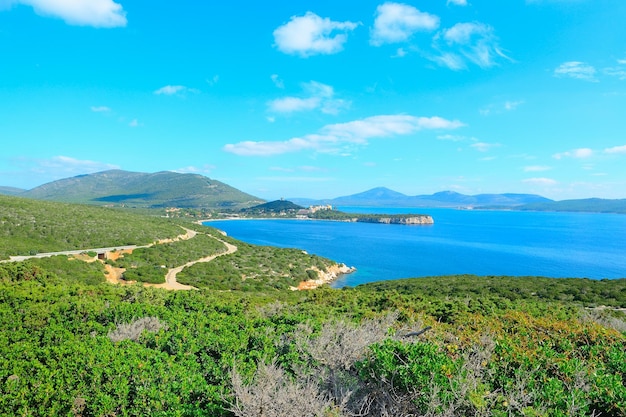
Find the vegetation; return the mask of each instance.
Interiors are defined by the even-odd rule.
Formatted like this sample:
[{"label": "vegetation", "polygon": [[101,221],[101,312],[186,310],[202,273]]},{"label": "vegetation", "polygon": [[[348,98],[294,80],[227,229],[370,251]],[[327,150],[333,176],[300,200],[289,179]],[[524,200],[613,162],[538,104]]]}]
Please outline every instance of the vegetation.
[{"label": "vegetation", "polygon": [[315,270],[326,271],[328,267],[337,264],[330,260],[295,249],[252,245],[241,242],[236,242],[238,250],[233,254],[215,259],[208,263],[199,263],[185,269],[176,277],[178,282],[200,288],[219,290],[231,290],[254,291],[273,289],[288,289],[292,287],[297,287],[300,282],[319,278]]},{"label": "vegetation", "polygon": [[403,220],[408,218],[431,217],[427,215],[419,214],[372,214],[352,213],[348,213],[337,210],[319,210],[307,216],[314,219],[323,220],[345,221],[358,222],[376,223],[380,222],[381,218],[390,219],[392,223]]},{"label": "vegetation", "polygon": [[156,245],[146,248],[135,249],[132,254],[125,254],[116,261],[109,262],[116,267],[126,268],[124,280],[154,283],[160,283],[165,282],[165,276],[168,269],[183,265],[189,262],[226,251],[226,247],[217,239],[206,234],[200,234],[191,239]]},{"label": "vegetation", "polygon": [[[542,416],[551,417],[589,415],[608,417],[626,416],[626,314],[626,280],[561,279],[457,276],[381,282],[339,290],[328,288],[299,292],[281,290],[307,277],[313,266],[321,271],[332,262],[297,250],[251,246],[221,235],[212,229],[190,224],[186,226],[205,233],[190,239],[140,250],[116,262],[131,262],[139,269],[180,263],[224,249],[219,240],[237,245],[239,251],[184,270],[178,280],[202,288],[198,291],[168,291],[136,285],[119,286],[103,283],[103,263],[56,257],[0,264],[0,416],[287,416]],[[176,222],[87,207],[77,207],[1,197],[3,247],[16,247],[23,240],[32,244],[45,235],[51,251],[65,248],[66,236],[89,247],[106,246],[104,235],[140,239],[142,243],[182,233]],[[61,219],[69,219],[83,231],[104,223],[111,229],[84,238]],[[136,220],[134,235],[124,230]]]},{"label": "vegetation", "polygon": [[21,196],[38,199],[89,204],[162,208],[168,207],[215,208],[225,207],[238,208],[260,203],[262,200],[240,191],[221,182],[196,174],[183,174],[171,172],[141,173],[118,170],[111,170],[93,174],[74,177],[48,183],[20,194]]},{"label": "vegetation", "polygon": [[182,229],[173,222],[152,216],[141,216],[131,213],[105,208],[40,201],[0,195],[0,259],[7,259],[11,256],[20,255],[33,255],[37,253],[138,244],[147,244],[163,238],[174,237],[183,233]]},{"label": "vegetation", "polygon": [[580,212],[589,212],[612,213],[626,214],[626,199],[606,199],[592,198],[590,199],[569,200],[546,202],[542,202],[526,204],[515,208],[520,210],[543,211],[557,211]]},{"label": "vegetation", "polygon": [[290,201],[282,200],[277,200],[270,202],[266,203],[247,208],[240,210],[248,215],[280,214],[288,214],[295,215],[297,211],[305,208]]},{"label": "vegetation", "polygon": [[[575,302],[483,295],[472,297],[419,293],[419,278],[411,293],[403,282],[380,290],[369,286],[344,290],[229,292],[200,291],[172,292],[138,286],[121,287],[104,284],[78,284],[30,262],[0,264],[0,415],[156,415],[211,416],[294,415],[342,416],[346,415],[507,416],[625,415],[626,411],[626,335],[600,321],[608,312],[595,311],[592,316]],[[428,326],[432,329],[416,337],[405,336]],[[510,280],[505,278],[493,282],[493,288]],[[623,314],[612,323],[625,323]]]}]

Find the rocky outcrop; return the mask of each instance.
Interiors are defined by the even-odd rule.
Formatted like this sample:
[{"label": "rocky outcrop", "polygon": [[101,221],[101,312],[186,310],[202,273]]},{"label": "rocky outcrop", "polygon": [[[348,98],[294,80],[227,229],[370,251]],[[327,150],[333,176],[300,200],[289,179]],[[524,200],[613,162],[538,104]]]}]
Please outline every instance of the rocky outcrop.
[{"label": "rocky outcrop", "polygon": [[349,267],[344,264],[336,264],[326,268],[326,271],[323,271],[315,267],[310,268],[318,273],[318,279],[314,280],[303,281],[296,287],[292,287],[292,290],[303,290],[314,289],[322,285],[327,284],[338,278],[340,275],[348,274],[353,272],[357,269],[353,267]]}]

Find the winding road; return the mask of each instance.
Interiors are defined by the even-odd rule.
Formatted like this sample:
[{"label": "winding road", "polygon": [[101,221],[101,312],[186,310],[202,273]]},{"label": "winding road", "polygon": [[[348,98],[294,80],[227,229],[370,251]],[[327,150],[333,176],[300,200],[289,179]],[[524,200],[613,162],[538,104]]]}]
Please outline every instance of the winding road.
[{"label": "winding road", "polygon": [[[142,248],[147,248],[159,244],[169,243],[175,241],[191,239],[197,236],[198,232],[186,228],[182,228],[187,232],[172,239],[165,239],[146,245],[134,245],[118,246],[103,248],[95,248],[54,252],[42,253],[34,255],[22,256],[11,256],[9,260],[2,260],[0,263],[14,262],[18,262],[34,258],[42,258],[51,257],[59,255],[67,256],[78,255],[88,252],[105,253]],[[225,245],[227,249],[226,251],[188,262],[184,265],[169,269],[165,278],[165,283],[159,284],[144,284],[144,285],[158,288],[162,288],[170,290],[187,290],[198,289],[194,287],[178,283],[176,277],[183,269],[191,266],[197,263],[209,262],[218,257],[234,253],[238,250],[237,246],[233,245],[213,236],[209,235],[211,237]],[[109,274],[113,273],[112,266],[108,271]],[[114,279],[113,282],[118,282],[118,279]]]}]

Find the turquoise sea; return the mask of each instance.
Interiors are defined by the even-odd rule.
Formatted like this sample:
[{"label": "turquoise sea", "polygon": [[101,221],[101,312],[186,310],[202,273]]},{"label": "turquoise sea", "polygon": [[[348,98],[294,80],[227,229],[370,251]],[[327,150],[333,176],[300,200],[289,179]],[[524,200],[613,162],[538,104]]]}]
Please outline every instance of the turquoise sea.
[{"label": "turquoise sea", "polygon": [[208,222],[207,225],[221,229],[231,236],[249,243],[285,247],[294,247],[356,267],[357,271],[336,281],[333,285],[337,287],[352,286],[368,282],[401,278],[456,274],[564,277],[584,277],[594,279],[626,278],[626,215],[590,213],[571,213],[430,209],[373,208],[339,207],[341,211],[367,213],[419,213],[432,215],[436,224],[427,226],[414,226],[299,220],[249,220]]}]

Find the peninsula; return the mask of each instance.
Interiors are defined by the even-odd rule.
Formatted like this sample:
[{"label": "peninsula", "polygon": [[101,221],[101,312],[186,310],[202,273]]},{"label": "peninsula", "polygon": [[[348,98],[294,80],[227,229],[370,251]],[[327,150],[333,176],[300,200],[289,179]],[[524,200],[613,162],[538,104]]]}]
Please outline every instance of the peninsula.
[{"label": "peninsula", "polygon": [[306,208],[286,200],[278,200],[233,212],[223,212],[213,218],[288,218],[353,222],[410,225],[428,225],[435,224],[432,216],[424,214],[377,214],[351,213],[340,211],[330,205],[313,205]]}]

